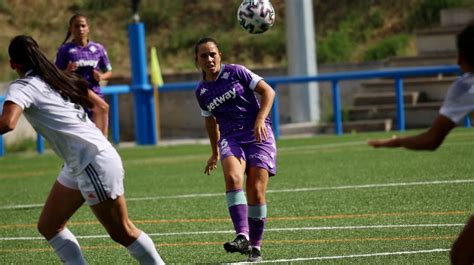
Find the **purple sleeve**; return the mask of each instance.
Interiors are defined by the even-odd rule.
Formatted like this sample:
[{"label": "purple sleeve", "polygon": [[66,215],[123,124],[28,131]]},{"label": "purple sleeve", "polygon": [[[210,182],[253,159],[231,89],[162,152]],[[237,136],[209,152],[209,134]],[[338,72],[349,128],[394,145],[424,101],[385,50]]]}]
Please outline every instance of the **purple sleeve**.
[{"label": "purple sleeve", "polygon": [[55,64],[59,69],[65,70],[67,67],[69,60],[69,59],[67,55],[67,50],[65,46],[63,44],[58,50],[56,55]]},{"label": "purple sleeve", "polygon": [[203,107],[202,100],[200,95],[201,83],[199,83],[199,85],[197,87],[194,92],[195,92],[195,96],[197,101],[200,108],[203,109]]},{"label": "purple sleeve", "polygon": [[238,78],[239,79],[241,84],[246,88],[251,88],[249,89],[254,90],[256,85],[259,81],[263,79],[263,78],[258,75],[254,73],[244,66],[240,65],[237,65],[236,69],[236,73]]},{"label": "purple sleeve", "polygon": [[101,48],[102,53],[100,58],[99,61],[98,65],[99,69],[100,69],[105,72],[109,71],[113,70],[112,69],[108,56],[106,49],[102,46],[100,46]]}]

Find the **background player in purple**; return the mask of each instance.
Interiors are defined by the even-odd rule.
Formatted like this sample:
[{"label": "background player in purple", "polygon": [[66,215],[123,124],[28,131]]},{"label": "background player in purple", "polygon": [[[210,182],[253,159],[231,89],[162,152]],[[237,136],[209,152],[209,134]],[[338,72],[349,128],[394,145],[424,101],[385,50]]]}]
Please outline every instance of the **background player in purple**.
[{"label": "background player in purple", "polygon": [[[456,43],[458,51],[458,63],[463,73],[463,75],[454,82],[449,89],[438,115],[430,128],[426,131],[417,135],[400,138],[395,136],[390,139],[382,140],[369,140],[368,144],[376,148],[383,147],[388,147],[392,148],[401,147],[414,150],[436,150],[442,143],[445,138],[454,127],[467,115],[474,110],[474,22],[472,22],[458,34]],[[451,250],[451,260],[452,264],[474,264],[474,215],[472,215],[468,222],[454,243]]]},{"label": "background player in purple", "polygon": [[[262,78],[241,65],[233,64],[221,64],[221,55],[216,41],[211,38],[202,38],[195,44],[195,62],[202,71],[203,79],[195,90],[196,95],[210,140],[212,152],[205,169],[205,173],[209,175],[211,171],[217,167],[217,162],[220,158],[224,174],[226,189],[226,198],[229,211],[237,236],[234,240],[223,244],[226,252],[238,252],[249,255],[248,262],[262,261],[260,246],[261,247],[266,220],[267,210],[265,194],[269,177],[276,174],[276,148],[275,141],[268,116],[276,93]],[[246,197],[243,190],[244,173],[247,177],[246,182]],[[255,92],[261,95],[261,105],[257,99]]]},{"label": "background player in purple", "polygon": [[[97,94],[103,98],[103,95],[100,86],[100,81],[107,80],[112,76],[112,68],[105,48],[100,44],[89,40],[89,26],[87,18],[79,13],[71,17],[69,21],[69,26],[67,34],[63,43],[60,47],[57,52],[55,64],[60,69],[75,73],[86,79],[89,84],[91,89]],[[98,122],[95,116],[88,110],[88,114],[94,121],[96,123]],[[67,42],[72,34],[73,38],[71,42]],[[108,108],[108,106],[104,106],[104,108]]]}]

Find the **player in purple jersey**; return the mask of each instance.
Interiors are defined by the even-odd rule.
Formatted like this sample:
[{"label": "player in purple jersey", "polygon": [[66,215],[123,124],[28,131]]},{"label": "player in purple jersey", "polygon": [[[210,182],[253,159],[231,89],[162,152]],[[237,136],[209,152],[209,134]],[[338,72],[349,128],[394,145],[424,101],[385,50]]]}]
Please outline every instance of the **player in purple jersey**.
[{"label": "player in purple jersey", "polygon": [[[414,150],[436,150],[442,143],[445,138],[454,127],[468,114],[474,110],[474,20],[457,35],[458,63],[463,73],[463,75],[453,83],[449,89],[438,115],[429,129],[421,134],[400,138],[395,136],[390,139],[384,140],[369,140],[368,144],[376,148],[383,147],[387,147],[391,148],[402,147]],[[451,250],[451,260],[452,264],[474,264],[474,215],[472,215],[463,230],[454,243]]]},{"label": "player in purple jersey", "polygon": [[136,228],[129,218],[124,193],[123,181],[124,171],[121,159],[115,149],[99,130],[88,118],[83,108],[93,108],[95,104],[103,100],[89,89],[87,82],[76,75],[72,75],[60,70],[48,60],[34,39],[29,36],[19,35],[11,41],[8,49],[10,64],[20,77],[9,85],[0,118],[0,135],[14,130],[21,115],[24,114],[32,126],[46,138],[55,152],[64,162],[64,166],[56,180],[42,209],[37,228],[54,250],[64,264],[87,264],[76,237],[67,227],[67,223],[74,213],[86,202],[112,239],[127,248],[131,256],[141,264],[164,264],[151,239],[146,233]]},{"label": "player in purple jersey", "polygon": [[[249,255],[248,261],[253,262],[261,261],[261,247],[266,220],[267,210],[265,195],[269,177],[276,174],[276,148],[275,141],[268,116],[276,93],[262,78],[241,65],[233,64],[221,64],[221,55],[216,41],[211,38],[203,38],[195,44],[195,62],[202,72],[203,78],[196,89],[195,94],[201,109],[202,114],[205,118],[205,125],[211,144],[212,154],[208,160],[204,172],[209,175],[211,171],[217,167],[217,162],[220,158],[225,180],[227,206],[237,235],[235,239],[224,244],[226,252],[238,252]],[[255,92],[261,95],[261,105],[257,99]],[[246,197],[243,188],[245,174],[247,177],[245,185]]]},{"label": "player in purple jersey", "polygon": [[[105,48],[100,44],[89,40],[89,26],[87,18],[82,15],[76,14],[71,17],[69,21],[69,26],[67,34],[63,43],[57,51],[55,64],[59,68],[68,72],[73,72],[83,77],[89,84],[91,89],[97,94],[103,98],[103,95],[100,86],[100,82],[111,78],[112,74],[112,68]],[[96,122],[95,117],[91,116],[93,114],[88,111],[89,116]],[[67,42],[72,34],[73,38],[71,42]]]}]

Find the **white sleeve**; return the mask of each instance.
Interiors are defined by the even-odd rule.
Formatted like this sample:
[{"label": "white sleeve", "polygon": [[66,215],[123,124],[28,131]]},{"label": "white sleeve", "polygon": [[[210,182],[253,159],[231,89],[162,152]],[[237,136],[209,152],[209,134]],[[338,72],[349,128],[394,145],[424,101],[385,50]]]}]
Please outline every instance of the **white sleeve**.
[{"label": "white sleeve", "polygon": [[255,90],[256,87],[259,81],[263,80],[264,79],[260,76],[254,73],[252,73],[252,80],[249,87],[253,90]]},{"label": "white sleeve", "polygon": [[6,92],[5,101],[10,101],[16,104],[22,108],[23,109],[29,108],[33,103],[34,101],[34,97],[33,99],[31,91],[29,91],[28,86],[26,86],[22,84],[16,83],[11,83]]},{"label": "white sleeve", "polygon": [[466,115],[474,110],[474,84],[470,84],[469,82],[462,82],[457,81],[449,89],[445,100],[439,112],[441,114],[447,117],[455,123],[459,123]]}]

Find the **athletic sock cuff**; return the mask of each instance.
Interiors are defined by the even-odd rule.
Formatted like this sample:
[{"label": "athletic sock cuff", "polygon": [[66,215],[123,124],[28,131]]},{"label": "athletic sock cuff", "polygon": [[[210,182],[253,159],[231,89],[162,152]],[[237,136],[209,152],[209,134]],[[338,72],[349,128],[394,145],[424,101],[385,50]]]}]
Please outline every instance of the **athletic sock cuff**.
[{"label": "athletic sock cuff", "polygon": [[[141,230],[139,237],[138,237],[133,243],[128,246],[127,247],[128,251],[132,254],[132,253],[137,255],[139,256],[145,252],[143,248],[141,247],[142,245],[141,241],[146,240],[145,232],[144,234]],[[139,253],[142,252],[144,252],[143,253]]]},{"label": "athletic sock cuff", "polygon": [[69,241],[71,241],[78,245],[79,247],[79,244],[76,238],[68,228],[64,228],[63,230],[58,233],[52,238],[47,242],[55,249],[59,249]]},{"label": "athletic sock cuff", "polygon": [[225,196],[226,196],[227,205],[229,208],[235,205],[245,204],[246,206],[247,202],[244,192],[242,191],[244,190],[237,190],[233,191],[227,192]]},{"label": "athletic sock cuff", "polygon": [[262,219],[267,217],[267,205],[265,204],[261,205],[249,205],[248,208],[248,216],[249,218],[258,219]]}]

